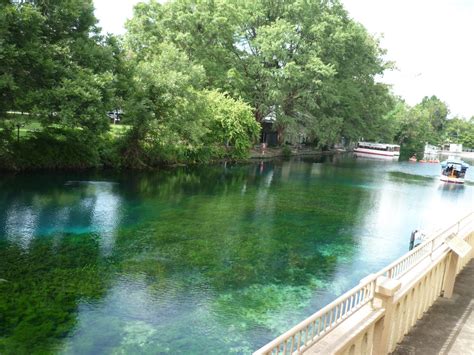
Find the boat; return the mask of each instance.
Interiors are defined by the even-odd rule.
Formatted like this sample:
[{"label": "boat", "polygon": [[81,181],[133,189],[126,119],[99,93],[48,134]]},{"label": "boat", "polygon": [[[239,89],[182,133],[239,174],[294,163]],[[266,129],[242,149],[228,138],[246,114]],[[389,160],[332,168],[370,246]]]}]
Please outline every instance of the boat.
[{"label": "boat", "polygon": [[427,156],[431,156],[435,155],[435,156],[439,154],[440,152],[440,148],[434,145],[429,145],[431,144],[426,143],[424,149],[424,155]]},{"label": "boat", "polygon": [[466,172],[470,165],[459,159],[449,159],[442,162],[441,165],[442,170],[440,180],[447,183],[463,184]]},{"label": "boat", "polygon": [[355,153],[359,153],[365,155],[372,155],[380,157],[398,159],[400,155],[400,146],[393,144],[376,143],[370,142],[358,142],[357,147],[353,149]]}]

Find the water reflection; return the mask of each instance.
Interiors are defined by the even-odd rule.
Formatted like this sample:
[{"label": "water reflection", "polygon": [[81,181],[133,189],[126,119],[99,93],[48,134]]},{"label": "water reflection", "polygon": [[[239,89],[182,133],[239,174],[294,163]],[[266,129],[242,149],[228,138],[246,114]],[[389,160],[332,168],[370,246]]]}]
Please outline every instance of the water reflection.
[{"label": "water reflection", "polygon": [[414,229],[424,229],[457,215],[473,205],[473,186],[467,185],[460,189],[441,187],[437,181],[438,167],[416,166],[396,162],[388,163],[337,156],[263,162],[245,165],[210,166],[140,174],[120,173],[44,174],[0,178],[0,278],[8,281],[0,284],[0,309],[9,309],[5,317],[0,319],[0,329],[6,329],[6,337],[0,339],[0,352],[8,352],[18,346],[39,352],[58,351],[78,353],[114,352],[143,353],[157,351],[211,353],[249,353],[357,283],[361,277],[380,268],[406,251],[410,232]]},{"label": "water reflection", "polygon": [[54,187],[53,191],[47,189],[38,191],[25,189],[19,197],[12,195],[2,200],[4,207],[0,213],[0,221],[4,221],[2,235],[12,242],[19,245],[26,250],[34,237],[53,235],[60,233],[97,233],[101,235],[100,244],[104,253],[109,253],[113,247],[115,235],[120,223],[121,197],[114,189],[115,184],[108,182],[80,181],[68,181],[63,184],[63,188]]},{"label": "water reflection", "polygon": [[4,233],[11,242],[17,242],[23,249],[28,249],[29,245],[34,237],[38,219],[38,212],[30,207],[19,206],[18,204],[13,204],[10,209],[6,210]]}]

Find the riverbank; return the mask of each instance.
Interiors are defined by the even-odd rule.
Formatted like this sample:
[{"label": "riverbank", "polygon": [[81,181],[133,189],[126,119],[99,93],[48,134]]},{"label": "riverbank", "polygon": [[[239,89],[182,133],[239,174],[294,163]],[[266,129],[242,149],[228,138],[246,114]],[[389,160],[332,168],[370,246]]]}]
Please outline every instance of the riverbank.
[{"label": "riverbank", "polygon": [[206,155],[198,160],[196,156],[157,156],[141,149],[130,151],[122,137],[96,137],[92,143],[79,137],[77,131],[71,130],[69,131],[61,131],[61,136],[57,137],[49,134],[38,134],[37,136],[25,138],[17,142],[12,141],[4,147],[0,146],[0,172],[9,172],[60,171],[81,171],[93,169],[122,170],[156,170],[174,168],[178,166],[210,164],[224,162],[232,162],[243,163],[258,159],[266,159],[296,156],[318,156],[345,152],[345,150],[335,149],[323,151],[312,147],[300,147],[292,146],[274,147],[262,149],[256,147],[249,150],[247,156],[236,154],[231,149]]},{"label": "riverbank", "polygon": [[346,153],[346,150],[338,149],[333,149],[324,151],[310,147],[299,148],[295,147],[274,147],[270,148],[264,148],[266,149],[255,148],[250,151],[250,159],[276,158],[280,157],[299,156],[305,156],[322,155],[333,154]]}]

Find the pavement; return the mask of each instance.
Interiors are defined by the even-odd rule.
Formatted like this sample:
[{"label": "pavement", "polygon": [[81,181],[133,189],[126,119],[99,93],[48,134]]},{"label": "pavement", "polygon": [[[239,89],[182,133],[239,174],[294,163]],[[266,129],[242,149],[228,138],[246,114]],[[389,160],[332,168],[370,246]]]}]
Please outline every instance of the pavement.
[{"label": "pavement", "polygon": [[453,296],[449,299],[440,297],[416,324],[391,355],[432,355],[436,354],[463,355],[474,355],[474,260],[472,258],[456,279]]}]

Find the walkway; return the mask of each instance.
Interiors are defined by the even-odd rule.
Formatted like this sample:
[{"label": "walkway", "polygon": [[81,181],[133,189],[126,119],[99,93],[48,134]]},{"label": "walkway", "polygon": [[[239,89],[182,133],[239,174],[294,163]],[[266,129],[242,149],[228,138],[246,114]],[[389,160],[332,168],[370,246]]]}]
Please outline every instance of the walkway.
[{"label": "walkway", "polygon": [[456,280],[453,297],[450,299],[440,297],[405,337],[392,354],[395,355],[427,355],[442,354],[463,355],[474,355],[474,259],[472,259],[458,276]]}]

